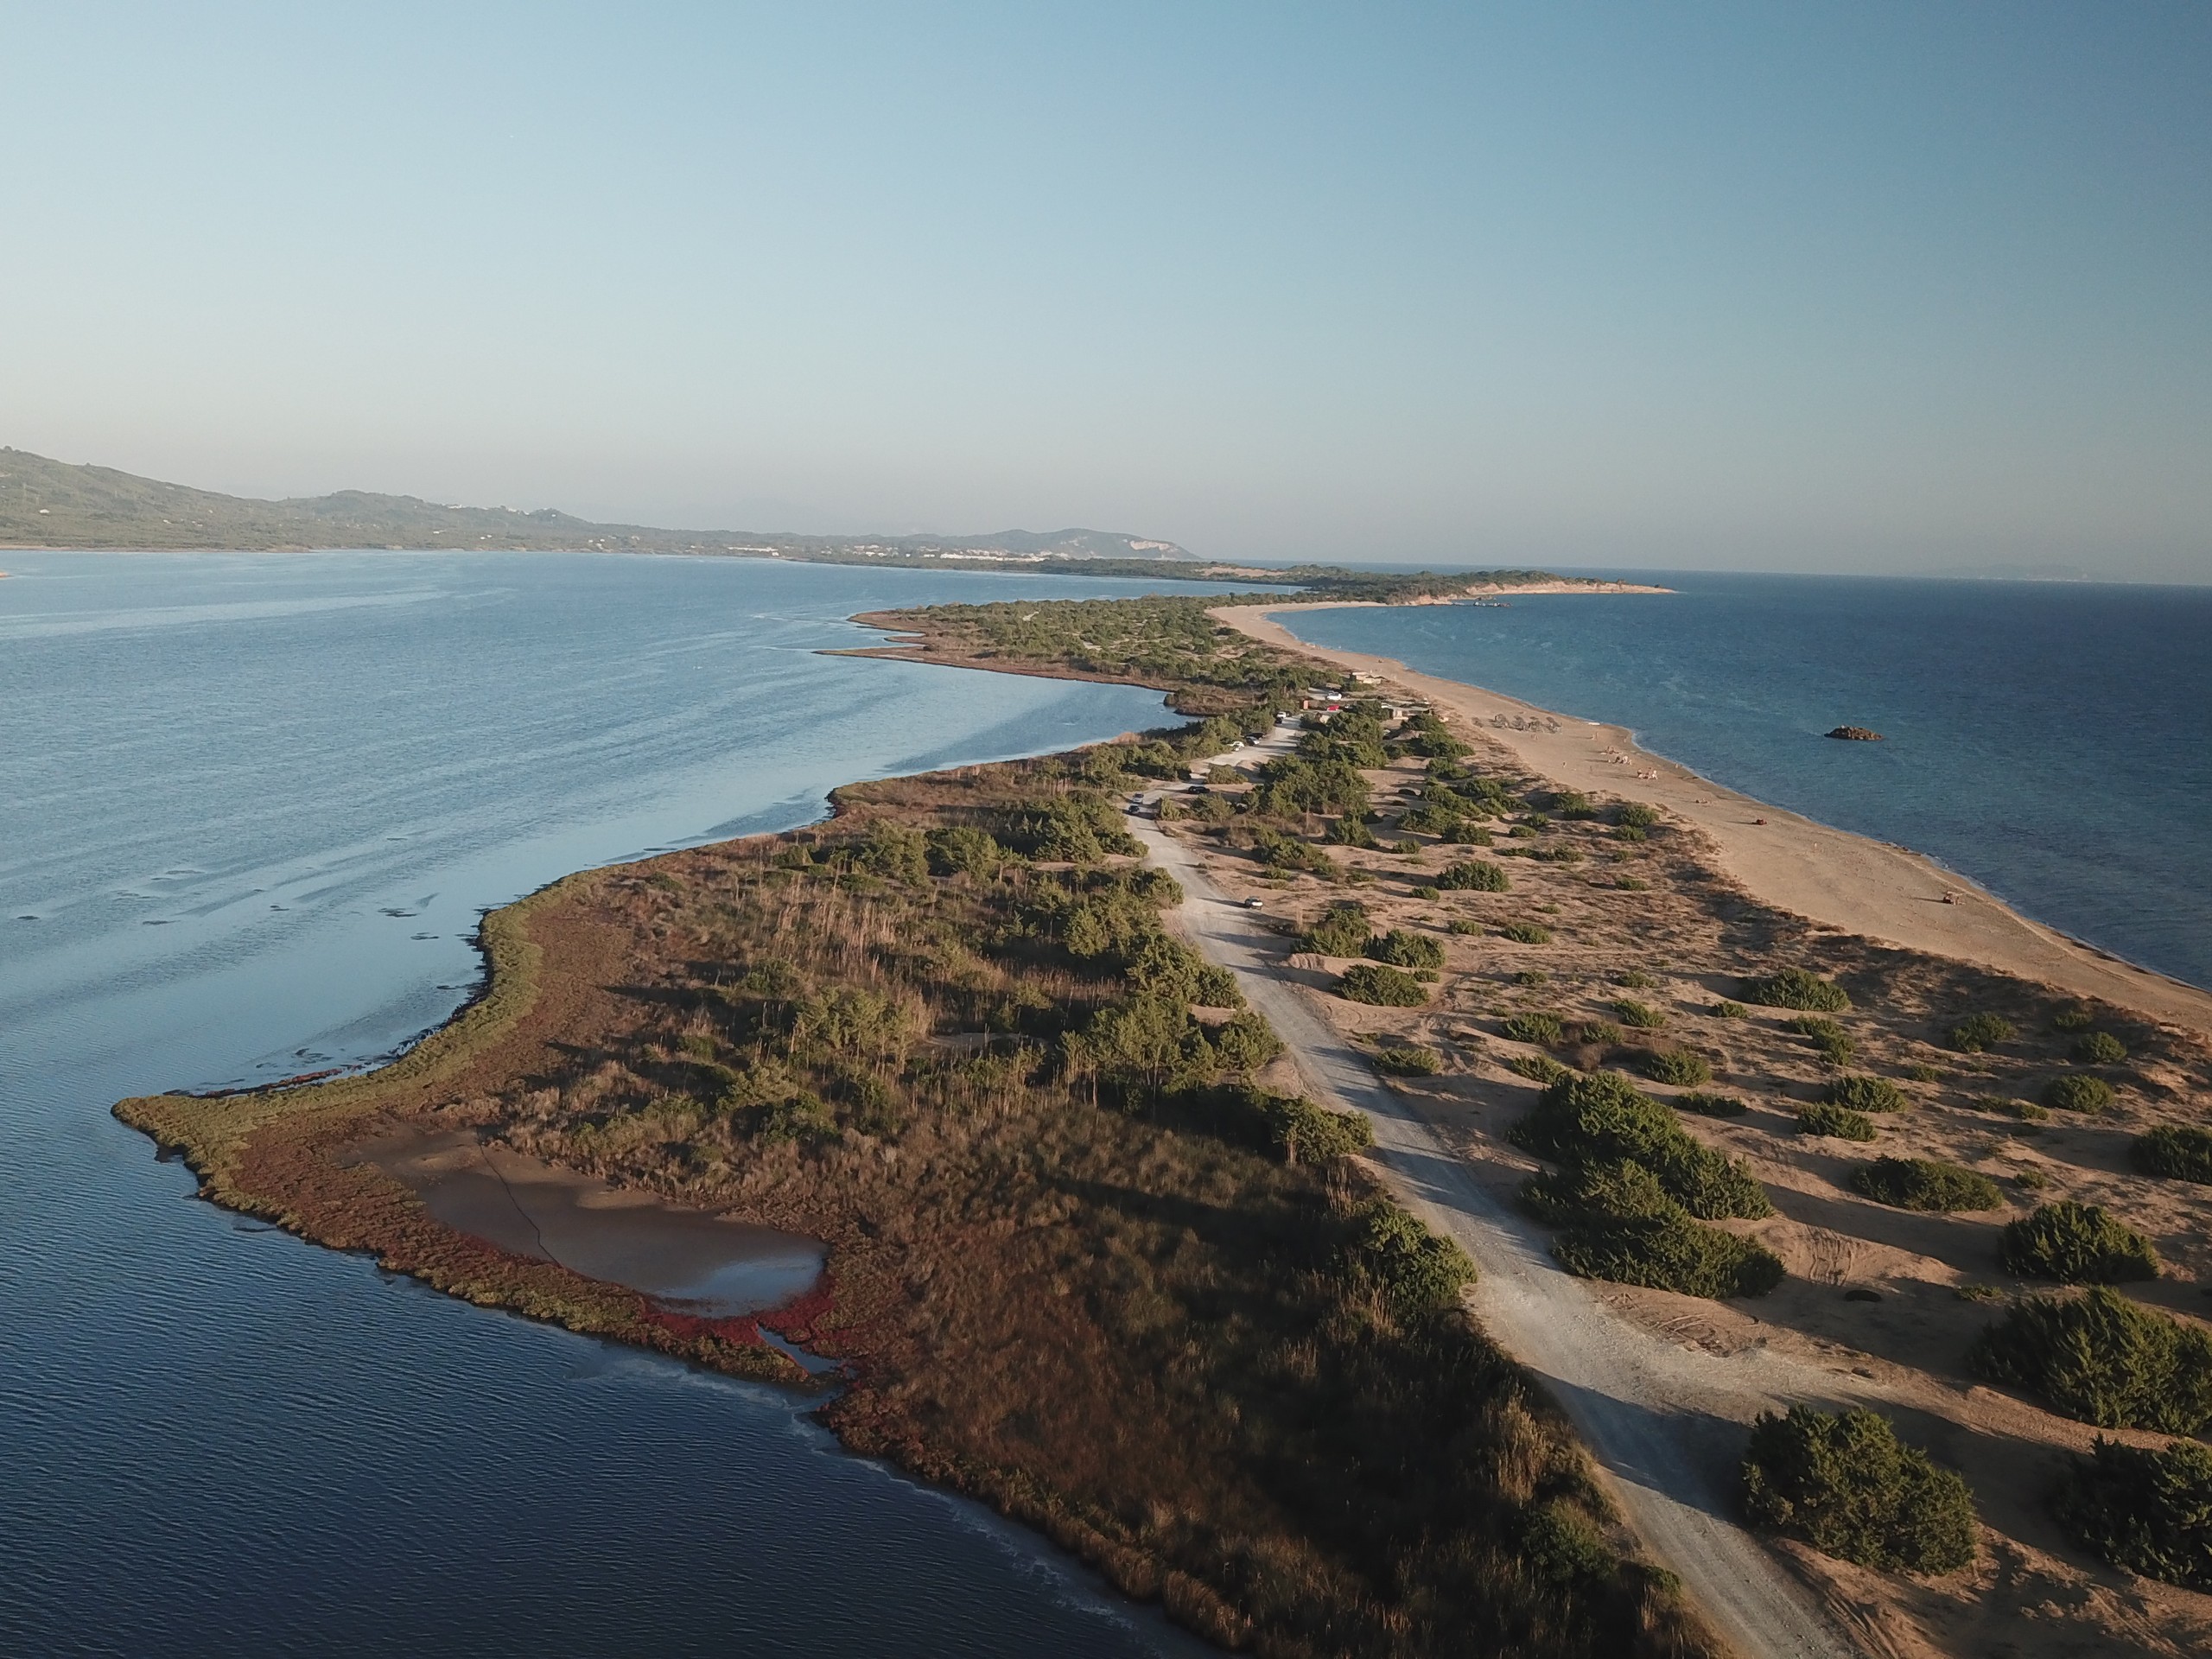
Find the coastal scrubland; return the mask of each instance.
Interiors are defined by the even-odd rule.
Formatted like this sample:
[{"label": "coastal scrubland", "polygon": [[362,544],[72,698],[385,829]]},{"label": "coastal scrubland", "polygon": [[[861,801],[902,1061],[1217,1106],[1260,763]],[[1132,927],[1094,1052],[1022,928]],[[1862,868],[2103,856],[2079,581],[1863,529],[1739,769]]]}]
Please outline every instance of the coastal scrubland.
[{"label": "coastal scrubland", "polygon": [[[1557,787],[1485,734],[1379,685],[1264,757],[1234,746],[1333,671],[1208,619],[1205,601],[939,607],[875,620],[910,633],[923,660],[1159,685],[1203,725],[1038,762],[841,791],[834,823],[577,879],[486,935],[518,965],[418,1076],[233,1103],[130,1102],[124,1113],[188,1150],[217,1194],[486,1300],[530,1306],[511,1263],[434,1262],[416,1211],[344,1158],[368,1116],[410,1112],[499,1138],[550,1160],[826,1240],[830,1284],[778,1327],[849,1364],[827,1417],[848,1440],[1022,1516],[1216,1638],[1269,1652],[1694,1651],[1704,1642],[1661,1577],[1637,1565],[1560,1419],[1458,1308],[1459,1262],[1388,1203],[1362,1166],[1356,1125],[1297,1096],[1265,1027],[1156,921],[1166,894],[1128,854],[1109,803],[1126,789],[1173,783],[1160,816],[1224,892],[1260,897],[1280,931],[1276,972],[1297,984],[1624,1319],[1713,1356],[1743,1356],[1847,1409],[1741,1442],[1768,1471],[1745,1513],[1868,1646],[1898,1653],[2200,1652],[2212,1639],[2212,1603],[2190,1586],[2200,1470],[2142,1377],[2181,1372],[2201,1344],[2212,1242],[2199,1166],[2212,1052],[2190,1032],[2032,981],[1818,926],[1727,877],[1698,830],[1643,804]],[[623,1306],[639,1338],[736,1370],[780,1363],[747,1337]],[[486,1011],[529,975],[537,987],[505,1037]],[[1945,1518],[1916,1544],[1907,1512],[1932,1493]]]},{"label": "coastal scrubland", "polygon": [[[2212,1050],[2193,1031],[2023,977],[1828,929],[1765,903],[1726,875],[1700,832],[1656,809],[1554,785],[1478,727],[1443,721],[1387,682],[1307,730],[1293,757],[1241,760],[1242,785],[1214,779],[1161,812],[1227,893],[1261,895],[1282,932],[1280,966],[1480,1168],[1549,1227],[1560,1264],[1592,1278],[1621,1315],[1709,1352],[1784,1359],[1838,1402],[1863,1401],[1894,1423],[1906,1449],[1965,1478],[1979,1516],[1970,1560],[1917,1575],[1779,1545],[1837,1607],[1875,1605],[1882,1641],[1902,1651],[2200,1651],[2212,1638],[2212,1608],[2168,1562],[2187,1557],[2194,1465],[2183,1455],[2154,1465],[2098,1449],[2097,1433],[2194,1432],[2184,1405],[2155,1416],[2112,1401],[2154,1397],[2206,1339],[2212,1226],[2202,1185],[2203,1122],[2212,1107]],[[2111,1494],[2130,1479],[2171,1494],[2147,1541],[2113,1542]],[[1442,960],[1376,996],[1370,939],[1425,936]],[[1739,1181],[1757,1199],[1687,1202],[1679,1136],[1712,1160],[1712,1192]],[[1209,637],[1190,620],[1183,650],[1242,662],[1252,637]],[[1049,672],[1065,632],[1021,643],[1029,670]],[[939,649],[973,654],[988,626],[963,617]],[[1312,665],[1280,683],[1342,684],[1334,670]],[[934,639],[931,613],[898,620]],[[1416,1070],[1389,1058],[1414,1050],[1435,1062]],[[1542,1127],[1572,1109],[1571,1135]]]},{"label": "coastal scrubland", "polygon": [[[847,788],[830,823],[578,876],[486,923],[494,971],[488,998],[386,1073],[260,1095],[126,1102],[122,1115],[187,1152],[213,1195],[466,1294],[741,1373],[810,1385],[756,1334],[762,1324],[844,1365],[820,1414],[848,1445],[981,1499],[1045,1532],[1126,1589],[1223,1643],[1270,1654],[1698,1654],[1713,1650],[1665,1575],[1641,1563],[1562,1419],[1460,1306],[1470,1263],[1393,1204],[1358,1160],[1366,1125],[1297,1097],[1274,1037],[1228,980],[1160,925],[1175,885],[1137,859],[1101,785],[1179,772],[1274,710],[1250,702],[1244,715],[1073,755]],[[756,1319],[700,1319],[449,1232],[359,1150],[397,1122],[474,1135],[569,1169],[825,1242],[826,1282],[800,1305]]]}]

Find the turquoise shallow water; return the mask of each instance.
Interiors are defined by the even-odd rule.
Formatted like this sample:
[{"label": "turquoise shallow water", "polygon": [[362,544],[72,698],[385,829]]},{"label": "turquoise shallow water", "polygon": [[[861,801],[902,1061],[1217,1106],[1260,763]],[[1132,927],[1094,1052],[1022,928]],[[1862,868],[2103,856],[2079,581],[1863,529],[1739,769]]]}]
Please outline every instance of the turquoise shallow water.
[{"label": "turquoise shallow water", "polygon": [[[1566,714],[1630,727],[1644,746],[1723,784],[1834,825],[1924,851],[1985,885],[2025,913],[2133,961],[2212,988],[2212,588],[1691,575],[1642,577],[1677,587],[1673,595],[1529,595],[1502,609],[1471,607],[1307,612],[1281,620],[1314,644],[1392,656],[1421,671],[1485,686]],[[1885,734],[1878,745],[1828,741],[1821,734],[1840,723],[1866,726]]]},{"label": "turquoise shallow water", "polygon": [[869,638],[839,620],[855,611],[931,599],[1130,592],[1125,584],[594,556],[11,556],[0,608],[0,1652],[14,1654],[481,1654],[1135,1655],[1187,1649],[1185,1639],[982,1512],[840,1453],[790,1399],[458,1303],[193,1200],[191,1178],[107,1115],[124,1094],[245,1083],[384,1054],[445,1017],[475,981],[474,917],[567,871],[677,843],[806,822],[846,779],[1056,748],[1166,720],[1154,693],[814,655]]}]

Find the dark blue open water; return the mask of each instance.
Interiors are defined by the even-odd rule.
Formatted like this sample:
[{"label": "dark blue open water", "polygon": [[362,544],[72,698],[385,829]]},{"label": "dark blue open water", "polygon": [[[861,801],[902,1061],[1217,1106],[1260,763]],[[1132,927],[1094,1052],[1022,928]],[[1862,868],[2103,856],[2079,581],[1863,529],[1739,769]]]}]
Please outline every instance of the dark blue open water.
[{"label": "dark blue open water", "polygon": [[1184,1649],[1185,1640],[983,1513],[840,1453],[788,1398],[456,1302],[191,1200],[192,1179],[107,1115],[120,1096],[265,1078],[384,1053],[448,1014],[477,973],[466,938],[477,913],[573,869],[679,842],[805,822],[838,781],[1058,747],[1162,721],[1159,697],[1132,690],[817,657],[817,646],[861,642],[849,612],[933,598],[1131,591],[1130,585],[587,555],[11,556],[0,600],[0,1654],[1138,1654]]},{"label": "dark blue open water", "polygon": [[[1686,574],[1643,577],[1679,588],[1674,595],[1527,596],[1502,609],[1469,607],[1308,612],[1281,619],[1313,643],[1391,656],[1420,671],[1483,685],[1566,714],[1631,728],[1643,745],[1725,785],[1832,824],[1933,855],[2043,922],[2173,976],[2212,988],[2212,588]],[[1878,745],[1828,741],[1821,734],[1840,724],[1866,725],[1885,735]]]}]

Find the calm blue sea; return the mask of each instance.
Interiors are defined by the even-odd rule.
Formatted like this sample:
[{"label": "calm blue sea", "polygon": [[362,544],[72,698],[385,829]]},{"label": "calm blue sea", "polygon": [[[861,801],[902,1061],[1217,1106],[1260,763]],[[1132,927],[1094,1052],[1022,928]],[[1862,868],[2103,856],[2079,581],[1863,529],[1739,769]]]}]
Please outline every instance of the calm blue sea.
[{"label": "calm blue sea", "polygon": [[238,1083],[382,1054],[448,1014],[477,975],[467,935],[477,914],[573,869],[681,842],[806,822],[843,780],[1057,748],[1164,720],[1154,693],[814,655],[871,638],[840,620],[853,611],[932,599],[1128,592],[1128,584],[664,558],[503,555],[130,556],[10,554],[0,592],[0,1654],[1145,1655],[1192,1646],[1015,1529],[838,1451],[791,1399],[457,1302],[193,1200],[194,1180],[107,1114],[125,1094]]},{"label": "calm blue sea", "polygon": [[[1725,785],[1832,824],[1929,853],[2035,918],[2126,958],[2212,988],[2212,588],[1686,574],[1641,577],[1678,588],[1673,595],[1529,596],[1502,609],[1467,607],[1308,612],[1281,619],[1313,643],[1391,656],[1420,671],[1483,685],[1563,713],[1629,727],[1644,746]],[[1839,724],[1865,725],[1885,734],[1878,745],[1833,741],[1821,735]]]}]

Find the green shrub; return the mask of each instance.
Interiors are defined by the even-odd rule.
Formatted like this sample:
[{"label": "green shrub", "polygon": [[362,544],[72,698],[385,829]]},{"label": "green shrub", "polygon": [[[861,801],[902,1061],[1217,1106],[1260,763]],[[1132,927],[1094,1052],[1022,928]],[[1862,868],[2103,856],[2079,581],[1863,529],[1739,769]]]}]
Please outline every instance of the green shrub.
[{"label": "green shrub", "polygon": [[1665,1024],[1665,1016],[1663,1013],[1645,1004],[1629,999],[1614,1001],[1610,1006],[1624,1025],[1638,1029],[1657,1029]]},{"label": "green shrub", "polygon": [[2051,1025],[2060,1031],[2079,1031],[2089,1029],[2094,1020],[2094,1010],[2087,1004],[2075,1003],[2057,1010],[2052,1016]]},{"label": "green shrub", "polygon": [[1824,1102],[1802,1107],[1796,1118],[1800,1134],[1839,1138],[1857,1142],[1870,1142],[1876,1135],[1872,1121],[1862,1113]]},{"label": "green shrub", "polygon": [[1847,1032],[1835,1021],[1822,1015],[1800,1014],[1784,1022],[1784,1029],[1807,1037],[1829,1063],[1840,1067],[1848,1065],[1855,1052],[1855,1044]]},{"label": "green shrub", "polygon": [[1762,1246],[1695,1221],[1643,1164],[1624,1160],[1581,1164],[1533,1178],[1522,1188],[1524,1205],[1540,1218],[1567,1230],[1553,1248],[1557,1259],[1576,1274],[1716,1299],[1764,1294],[1784,1276],[1780,1262]]},{"label": "green shrub", "polygon": [[1007,849],[988,833],[973,826],[956,825],[929,830],[926,838],[928,864],[933,874],[948,876],[957,874],[988,875],[995,873],[1009,856]]},{"label": "green shrub", "polygon": [[1271,868],[1333,878],[1339,874],[1337,865],[1316,845],[1262,824],[1253,831],[1253,850],[1256,856]]},{"label": "green shrub", "polygon": [[1605,1020],[1587,1020],[1580,1023],[1576,1029],[1576,1039],[1583,1045],[1610,1047],[1620,1044],[1624,1039],[1624,1033],[1618,1026]]},{"label": "green shrub", "polygon": [[2052,1510],[2063,1527],[2088,1550],[2118,1567],[2158,1580],[2202,1591],[2212,1591],[2212,1450],[2187,1440],[2160,1448],[2138,1448],[2100,1439],[2088,1459],[2079,1459],[2053,1498]]},{"label": "green shrub", "polygon": [[2212,1131],[2195,1127],[2166,1126],[2155,1128],[2135,1139],[2131,1147],[2131,1158],[2135,1166],[2145,1174],[2212,1185]]},{"label": "green shrub", "polygon": [[2093,1031],[2081,1037],[2070,1048],[2070,1058],[2078,1064],[2109,1065],[2120,1064],[2127,1058],[2128,1052],[2125,1045],[2116,1037],[2107,1032]]},{"label": "green shrub", "polygon": [[1211,1031],[1208,1039],[1221,1065],[1231,1071],[1250,1072],[1259,1071],[1284,1051],[1281,1041],[1261,1015],[1247,1009]]},{"label": "green shrub", "polygon": [[1608,976],[1611,983],[1626,988],[1648,988],[1655,987],[1659,983],[1658,980],[1639,969],[1631,969],[1617,971]]},{"label": "green shrub", "polygon": [[2009,1096],[1974,1096],[1968,1103],[1976,1109],[2000,1114],[2023,1122],[2041,1122],[2047,1119],[2049,1114],[2044,1108],[2033,1103]]},{"label": "green shrub", "polygon": [[1662,823],[1662,815],[1658,809],[1643,803],[1626,803],[1617,808],[1613,821],[1621,827],[1648,830]]},{"label": "green shrub", "polygon": [[1448,866],[1436,876],[1434,883],[1440,889],[1459,891],[1503,892],[1510,888],[1510,880],[1504,869],[1495,863],[1481,860],[1466,860]]},{"label": "green shrub", "polygon": [[2008,1224],[2001,1235],[2000,1255],[2007,1270],[2019,1276],[2047,1278],[2070,1284],[2109,1284],[2158,1277],[2160,1264],[2148,1239],[2110,1217],[2102,1207],[2063,1199],[2037,1208],[2032,1214]]},{"label": "green shrub", "polygon": [[1441,943],[1430,936],[1403,929],[1394,929],[1367,942],[1366,953],[1376,960],[1409,969],[1440,969],[1445,963],[1445,952]]},{"label": "green shrub", "polygon": [[1784,1415],[1764,1414],[1755,1421],[1742,1468],[1744,1511],[1754,1528],[1800,1539],[1824,1554],[1874,1570],[1942,1573],[1965,1567],[1975,1554],[1975,1522],[1970,1492],[1958,1474],[1936,1466],[1924,1452],[1901,1443],[1887,1420],[1862,1409],[1834,1415],[1801,1405]]},{"label": "green shrub", "polygon": [[2024,1300],[1980,1336],[1969,1353],[1969,1364],[1977,1376],[2038,1396],[2065,1415],[2101,1427],[2196,1435],[2212,1427],[2212,1333],[2143,1306],[2100,1286],[2078,1297],[2036,1296]]},{"label": "green shrub", "polygon": [[2099,1115],[2110,1108],[2116,1096],[2111,1085],[2098,1077],[2075,1074],[2055,1077],[2042,1092],[2042,1101],[2047,1107],[2088,1115]]},{"label": "green shrub", "polygon": [[1013,810],[1006,830],[996,838],[1027,856],[1045,861],[1067,861],[1080,864],[1096,863],[1108,854],[1138,855],[1142,849],[1122,826],[1120,817],[1095,793],[1077,793],[1032,801]]},{"label": "green shrub", "polygon": [[1715,1017],[1730,1020],[1742,1020],[1749,1017],[1749,1010],[1741,1003],[1727,999],[1717,1001],[1712,1007],[1711,1013]]},{"label": "green shrub", "polygon": [[1535,1110],[1513,1125],[1508,1137],[1529,1152],[1569,1167],[1630,1161],[1647,1170],[1671,1199],[1695,1217],[1761,1218],[1774,1212],[1760,1185],[1725,1156],[1701,1144],[1682,1129],[1673,1113],[1637,1090],[1625,1077],[1611,1071],[1587,1076],[1571,1073],[1546,1087]]},{"label": "green shrub", "polygon": [[1644,1062],[1644,1073],[1655,1082],[1675,1087],[1694,1087],[1710,1081],[1713,1075],[1711,1065],[1704,1057],[1686,1048],[1651,1053]]},{"label": "green shrub", "polygon": [[1374,1061],[1378,1069],[1391,1075],[1408,1076],[1432,1076],[1440,1073],[1443,1068],[1442,1058],[1434,1051],[1422,1046],[1408,1046],[1379,1047],[1374,1053]]},{"label": "green shrub", "polygon": [[1510,976],[1514,983],[1532,988],[1544,985],[1549,982],[1549,975],[1541,969],[1522,969]]},{"label": "green shrub", "polygon": [[1364,1114],[1336,1111],[1322,1107],[1304,1097],[1267,1094],[1254,1090],[1248,1096],[1268,1125],[1274,1143],[1290,1163],[1322,1164],[1363,1151],[1372,1145],[1372,1127]]},{"label": "green shrub", "polygon": [[1397,969],[1373,963],[1359,963],[1346,969],[1339,980],[1336,989],[1347,1000],[1376,1006],[1414,1007],[1425,1003],[1428,994],[1421,983],[1410,975]]},{"label": "green shrub", "polygon": [[1563,1026],[1558,1015],[1546,1013],[1524,1013],[1508,1016],[1501,1024],[1502,1033],[1511,1040],[1548,1047],[1559,1044],[1563,1038]]},{"label": "green shrub", "polygon": [[1564,1077],[1573,1075],[1571,1069],[1545,1055],[1538,1054],[1515,1054],[1505,1058],[1504,1063],[1509,1069],[1541,1084],[1548,1085]]},{"label": "green shrub", "polygon": [[1301,944],[1306,950],[1325,956],[1343,957],[1357,957],[1364,952],[1370,935],[1369,918],[1364,907],[1354,902],[1332,905],[1302,938]]},{"label": "green shrub", "polygon": [[1433,887],[1415,887],[1411,890],[1413,897],[1426,901],[1433,901],[1440,899],[1441,894],[1440,890]]},{"label": "green shrub", "polygon": [[1410,1214],[1392,1203],[1378,1200],[1369,1207],[1364,1227],[1351,1255],[1355,1270],[1380,1282],[1394,1308],[1403,1317],[1414,1317],[1456,1304],[1462,1288],[1478,1277],[1475,1266],[1454,1242],[1436,1236]]},{"label": "green shrub", "polygon": [[1815,1012],[1836,1013],[1850,1008],[1850,997],[1839,987],[1802,969],[1790,968],[1767,976],[1745,981],[1743,994],[1747,1001],[1762,1005]]},{"label": "green shrub", "polygon": [[1563,789],[1554,793],[1550,801],[1550,810],[1560,818],[1571,820],[1585,820],[1595,817],[1598,812],[1589,797],[1581,791],[1571,789]]},{"label": "green shrub", "polygon": [[1961,1052],[1982,1052],[2011,1040],[2016,1033],[2012,1022],[1999,1015],[1985,1012],[1970,1015],[1952,1027],[1948,1034],[1949,1046]]},{"label": "green shrub", "polygon": [[1579,1276],[1667,1290],[1716,1300],[1758,1296],[1771,1291],[1787,1274],[1781,1261],[1762,1245],[1694,1220],[1677,1207],[1662,1215],[1624,1218],[1599,1216],[1568,1227],[1554,1243],[1554,1254],[1564,1267]]},{"label": "green shrub", "polygon": [[1530,944],[1543,944],[1552,942],[1553,935],[1549,929],[1538,924],[1515,921],[1501,926],[1498,931],[1501,936],[1514,942]]},{"label": "green shrub", "polygon": [[1864,1075],[1850,1075],[1834,1079],[1822,1092],[1826,1103],[1853,1111],[1890,1113],[1907,1109],[1911,1104],[1910,1098],[1886,1079]]},{"label": "green shrub", "polygon": [[2002,1207],[2005,1199],[1995,1183],[1984,1175],[1937,1160],[1884,1156],[1854,1171],[1851,1185],[1864,1197],[1901,1209],[1942,1212],[1990,1210]]},{"label": "green shrub", "polygon": [[1744,1116],[1748,1109],[1745,1102],[1733,1096],[1694,1090],[1676,1097],[1673,1103],[1678,1109],[1708,1116],[1731,1118]]},{"label": "green shrub", "polygon": [[1379,842],[1363,818],[1357,814],[1347,814],[1332,823],[1327,831],[1327,839],[1333,843],[1363,849],[1376,849]]}]

